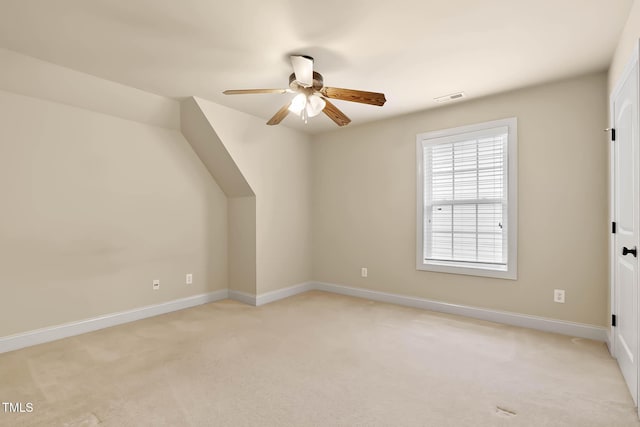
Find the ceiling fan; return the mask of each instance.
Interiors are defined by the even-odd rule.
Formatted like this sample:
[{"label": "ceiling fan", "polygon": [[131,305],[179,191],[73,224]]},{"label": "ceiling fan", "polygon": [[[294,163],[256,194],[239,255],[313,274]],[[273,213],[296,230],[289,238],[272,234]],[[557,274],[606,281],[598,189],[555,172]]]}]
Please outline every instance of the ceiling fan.
[{"label": "ceiling fan", "polygon": [[339,126],[345,126],[352,121],[328,99],[335,99],[379,106],[383,106],[386,101],[384,93],[369,92],[357,90],[328,87],[324,86],[322,75],[313,70],[313,58],[305,55],[292,55],[290,57],[294,72],[289,76],[289,89],[251,89],[229,90],[223,91],[225,95],[247,94],[296,93],[292,100],[281,108],[267,123],[267,125],[277,125],[291,112],[299,115],[306,124],[309,117],[313,117],[323,112]]}]

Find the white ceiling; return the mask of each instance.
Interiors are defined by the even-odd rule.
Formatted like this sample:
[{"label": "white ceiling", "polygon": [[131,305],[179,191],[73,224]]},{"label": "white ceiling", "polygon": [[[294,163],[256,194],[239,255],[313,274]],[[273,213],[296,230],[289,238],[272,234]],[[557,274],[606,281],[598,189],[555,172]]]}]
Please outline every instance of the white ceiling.
[{"label": "white ceiling", "polygon": [[[287,56],[293,52],[314,56],[316,70],[323,74],[327,86],[385,92],[388,101],[384,107],[334,101],[356,124],[437,106],[432,98],[463,90],[469,99],[567,76],[607,69],[633,0],[396,0],[392,1],[334,0],[231,0],[0,0],[0,46],[54,63],[154,93],[177,98],[195,95],[266,119],[272,116],[292,95],[222,95],[224,89],[287,87],[291,67]],[[295,115],[289,115],[282,124],[312,133],[335,129],[335,124],[323,114],[304,125]]]}]

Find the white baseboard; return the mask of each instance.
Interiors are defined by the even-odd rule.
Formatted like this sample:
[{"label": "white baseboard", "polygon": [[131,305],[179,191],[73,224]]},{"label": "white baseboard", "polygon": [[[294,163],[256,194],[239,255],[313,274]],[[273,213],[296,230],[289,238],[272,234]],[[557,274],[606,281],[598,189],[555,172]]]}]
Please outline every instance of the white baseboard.
[{"label": "white baseboard", "polygon": [[268,292],[261,294],[256,297],[256,305],[259,306],[275,301],[295,295],[315,289],[315,283],[311,282],[303,283],[280,289]]},{"label": "white baseboard", "polygon": [[258,295],[253,295],[237,291],[229,291],[229,297],[238,301],[255,306],[259,306],[311,290],[317,290],[367,299],[456,315],[504,324],[600,341],[609,343],[608,330],[603,327],[510,312],[479,308],[442,302],[420,298],[322,282],[306,282],[296,285]]},{"label": "white baseboard", "polygon": [[79,321],[44,328],[7,336],[0,337],[0,353],[11,351],[26,347],[44,343],[81,334],[109,327],[171,312],[203,304],[228,298],[229,291],[226,289],[188,297],[163,303],[115,313]]},{"label": "white baseboard", "polygon": [[228,297],[233,300],[247,304],[252,306],[256,306],[256,295],[247,293],[241,291],[233,290],[228,290]]},{"label": "white baseboard", "polygon": [[305,282],[285,288],[279,289],[256,295],[234,290],[229,290],[229,298],[253,306],[259,306],[305,292],[315,289],[313,282]]},{"label": "white baseboard", "polygon": [[605,342],[609,351],[610,355],[615,358],[616,358],[615,354],[614,343],[611,328],[607,328],[606,331],[606,340]]},{"label": "white baseboard", "polygon": [[8,336],[0,337],[0,353],[48,342],[166,313],[228,298],[254,306],[259,306],[305,292],[312,290],[317,290],[428,310],[473,318],[505,324],[605,342],[610,346],[611,342],[607,328],[590,325],[510,312],[500,311],[446,303],[432,300],[321,282],[307,282],[258,295],[232,290],[221,290],[205,294],[197,295],[155,305],[45,328]]},{"label": "white baseboard", "polygon": [[462,316],[499,323],[544,331],[605,342],[607,341],[607,329],[603,327],[522,314],[452,304],[425,299],[333,284],[320,282],[315,282],[311,285],[313,289],[378,301]]}]

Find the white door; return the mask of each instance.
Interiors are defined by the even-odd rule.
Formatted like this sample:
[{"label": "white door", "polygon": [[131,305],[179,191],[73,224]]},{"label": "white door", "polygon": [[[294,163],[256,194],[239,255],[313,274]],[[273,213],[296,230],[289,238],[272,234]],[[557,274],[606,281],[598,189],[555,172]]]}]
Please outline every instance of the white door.
[{"label": "white door", "polygon": [[638,167],[639,151],[638,126],[639,122],[638,109],[638,64],[637,59],[631,71],[626,76],[612,97],[612,114],[615,137],[613,152],[613,206],[616,229],[613,240],[614,313],[616,317],[616,327],[613,328],[615,356],[634,400],[637,405],[638,391],[638,335],[639,331],[638,318],[638,259],[637,254],[639,231],[639,195],[640,187]]}]

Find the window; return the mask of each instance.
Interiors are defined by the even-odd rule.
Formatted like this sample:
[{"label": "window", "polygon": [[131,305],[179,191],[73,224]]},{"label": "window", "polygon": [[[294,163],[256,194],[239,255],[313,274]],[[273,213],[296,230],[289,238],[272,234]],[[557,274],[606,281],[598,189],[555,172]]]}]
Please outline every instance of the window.
[{"label": "window", "polygon": [[479,124],[417,135],[418,178],[417,193],[418,207],[417,269],[433,271],[513,279],[517,279],[517,122],[516,117]]}]

